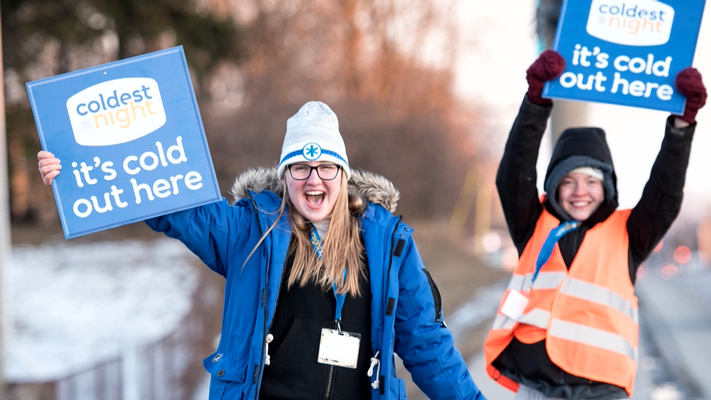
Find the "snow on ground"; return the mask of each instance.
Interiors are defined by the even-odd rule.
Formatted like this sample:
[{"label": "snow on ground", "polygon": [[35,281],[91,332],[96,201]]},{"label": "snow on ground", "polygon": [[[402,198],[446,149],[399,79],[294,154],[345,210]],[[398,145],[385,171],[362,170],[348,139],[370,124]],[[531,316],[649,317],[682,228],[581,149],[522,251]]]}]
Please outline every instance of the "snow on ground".
[{"label": "snow on ground", "polygon": [[171,333],[191,308],[191,296],[199,281],[198,273],[190,264],[195,257],[179,242],[167,239],[151,241],[136,241],[80,243],[61,242],[42,245],[13,247],[11,265],[5,270],[6,301],[9,317],[13,323],[6,339],[5,370],[9,381],[21,382],[50,381],[84,369],[100,361],[114,357],[128,347],[154,342]]}]

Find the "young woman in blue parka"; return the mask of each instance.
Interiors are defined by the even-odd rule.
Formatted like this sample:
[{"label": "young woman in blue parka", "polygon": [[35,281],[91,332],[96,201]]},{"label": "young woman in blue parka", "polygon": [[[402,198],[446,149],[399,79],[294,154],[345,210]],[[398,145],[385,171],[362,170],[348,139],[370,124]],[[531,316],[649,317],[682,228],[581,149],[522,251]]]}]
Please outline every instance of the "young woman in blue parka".
[{"label": "young woman in blue parka", "polygon": [[[217,351],[202,362],[211,375],[210,399],[406,399],[404,382],[395,375],[394,352],[403,360],[415,383],[432,399],[485,399],[476,386],[459,351],[455,349],[452,334],[445,325],[438,291],[424,266],[411,235],[413,230],[392,214],[400,195],[390,182],[377,175],[351,170],[335,113],[323,102],[308,102],[288,121],[280,162],[276,168],[251,170],[239,177],[231,191],[237,202],[231,205],[226,200],[147,220],[149,227],[181,241],[209,267],[226,278],[222,333]],[[51,153],[41,151],[38,155],[40,172],[46,185],[58,174],[61,166]]]}]

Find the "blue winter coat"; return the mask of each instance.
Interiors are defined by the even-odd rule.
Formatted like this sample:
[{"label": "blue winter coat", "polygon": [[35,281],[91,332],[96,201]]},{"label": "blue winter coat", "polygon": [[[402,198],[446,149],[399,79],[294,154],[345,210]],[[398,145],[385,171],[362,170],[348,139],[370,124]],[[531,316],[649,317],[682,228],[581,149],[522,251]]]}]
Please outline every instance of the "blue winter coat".
[{"label": "blue winter coat", "polygon": [[[266,343],[265,338],[274,315],[291,234],[287,212],[243,267],[245,259],[277,216],[282,199],[270,191],[254,192],[249,190],[249,195],[231,206],[226,200],[148,220],[147,224],[153,229],[180,240],[210,268],[226,278],[222,331],[218,350],[202,362],[211,375],[210,400],[227,399],[257,399],[264,367]],[[403,360],[415,383],[432,399],[485,399],[476,386],[459,351],[455,349],[452,333],[445,326],[436,289],[431,283],[412,237],[412,229],[380,205],[371,203],[362,216],[362,236],[369,265],[372,298],[371,311],[372,328],[371,333],[372,351],[380,361],[380,372],[375,368],[371,380],[377,388],[371,390],[373,399],[406,399],[405,383],[395,375],[394,352]]]}]

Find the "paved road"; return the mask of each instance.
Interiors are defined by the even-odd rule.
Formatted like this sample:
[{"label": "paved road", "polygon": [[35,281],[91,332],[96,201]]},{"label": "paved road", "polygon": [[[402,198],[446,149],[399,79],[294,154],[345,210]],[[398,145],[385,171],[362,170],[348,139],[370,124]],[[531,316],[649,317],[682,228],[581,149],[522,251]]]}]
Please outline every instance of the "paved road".
[{"label": "paved road", "polygon": [[703,269],[692,274],[680,275],[665,280],[658,275],[648,275],[637,284],[637,294],[640,300],[640,308],[644,313],[645,321],[662,359],[667,365],[668,376],[661,376],[660,379],[666,379],[675,383],[682,393],[681,399],[696,399],[711,400],[711,269]]}]

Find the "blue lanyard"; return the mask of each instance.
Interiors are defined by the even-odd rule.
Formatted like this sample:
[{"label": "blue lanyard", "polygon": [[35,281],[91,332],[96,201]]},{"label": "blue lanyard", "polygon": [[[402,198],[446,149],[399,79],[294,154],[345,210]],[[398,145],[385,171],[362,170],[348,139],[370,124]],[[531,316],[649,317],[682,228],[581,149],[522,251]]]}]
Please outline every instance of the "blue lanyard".
[{"label": "blue lanyard", "polygon": [[549,260],[555,245],[560,239],[563,236],[569,232],[575,230],[581,226],[581,222],[577,221],[562,222],[558,227],[551,230],[549,235],[543,245],[536,261],[536,266],[531,285],[535,281],[539,272],[545,263]]},{"label": "blue lanyard", "polygon": [[[340,325],[342,308],[345,300],[346,294],[337,294],[337,286],[335,282],[333,284],[333,291],[336,301],[336,308],[335,321],[337,325],[338,331],[340,334],[341,330]],[[314,224],[309,223],[309,229],[310,233],[311,243],[319,259],[322,259],[323,251],[319,234],[313,225]],[[347,271],[348,270],[344,269],[344,273],[343,280],[345,282]]]}]

